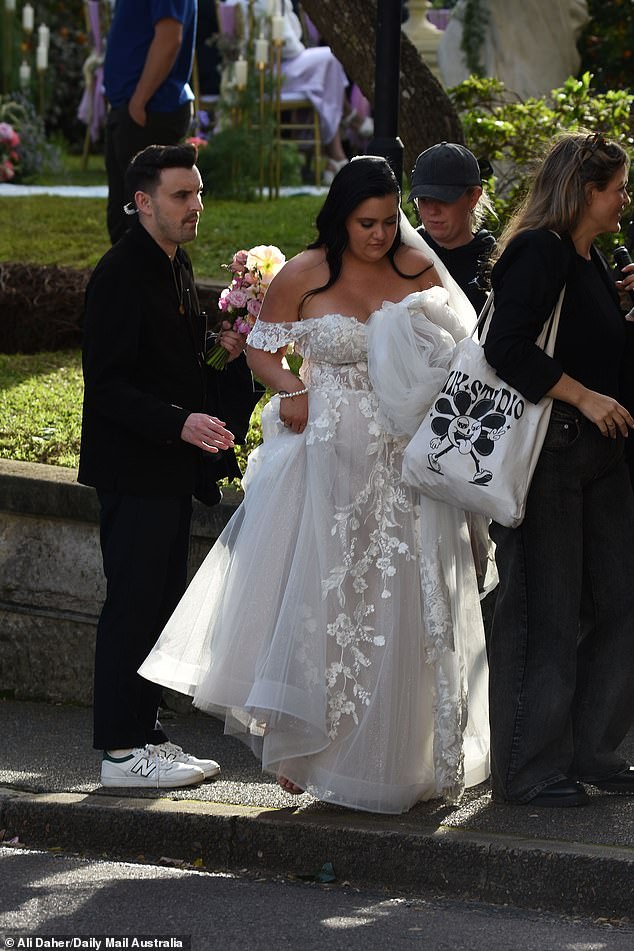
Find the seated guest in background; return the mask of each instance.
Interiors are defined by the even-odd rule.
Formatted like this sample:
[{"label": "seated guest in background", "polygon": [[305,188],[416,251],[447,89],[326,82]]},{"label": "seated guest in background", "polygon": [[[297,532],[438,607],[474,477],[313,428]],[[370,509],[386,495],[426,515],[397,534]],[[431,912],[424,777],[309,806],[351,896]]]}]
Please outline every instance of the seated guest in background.
[{"label": "seated guest in background", "polygon": [[[290,0],[280,0],[284,26],[282,54],[283,93],[292,94],[309,99],[319,115],[322,138],[329,161],[324,172],[324,184],[330,185],[337,171],[347,163],[348,158],[342,144],[341,123],[367,136],[371,135],[373,127],[371,120],[355,115],[346,97],[348,80],[342,66],[327,46],[306,47],[302,40],[302,27]],[[269,0],[254,0],[253,9],[256,20],[269,14]],[[233,0],[242,5],[246,13],[248,6],[247,0]]]}]

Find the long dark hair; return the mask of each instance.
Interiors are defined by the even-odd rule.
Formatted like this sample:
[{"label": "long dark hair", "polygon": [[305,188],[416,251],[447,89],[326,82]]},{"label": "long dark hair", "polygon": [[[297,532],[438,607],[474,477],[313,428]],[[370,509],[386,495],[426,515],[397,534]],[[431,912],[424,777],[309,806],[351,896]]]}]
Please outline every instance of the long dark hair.
[{"label": "long dark hair", "polygon": [[[328,281],[324,285],[310,290],[303,296],[300,311],[308,298],[328,290],[337,280],[341,274],[343,254],[348,244],[346,221],[358,206],[367,199],[394,195],[400,202],[400,189],[393,171],[386,159],[379,156],[364,155],[355,157],[336,174],[324,203],[316,218],[317,238],[307,247],[311,249],[324,248],[330,274]],[[396,266],[393,257],[402,243],[400,225],[387,255],[394,270],[402,277],[412,278],[420,275],[403,275]]]}]

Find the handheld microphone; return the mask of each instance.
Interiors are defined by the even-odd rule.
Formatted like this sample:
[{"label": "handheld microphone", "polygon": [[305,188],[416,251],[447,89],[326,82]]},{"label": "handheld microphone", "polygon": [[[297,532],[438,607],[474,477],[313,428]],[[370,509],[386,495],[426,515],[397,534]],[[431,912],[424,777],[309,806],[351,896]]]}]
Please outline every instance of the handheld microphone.
[{"label": "handheld microphone", "polygon": [[[615,263],[621,271],[628,265],[634,263],[626,246],[619,246],[614,250],[613,255]],[[634,293],[633,289],[628,291],[630,299],[634,302]]]}]

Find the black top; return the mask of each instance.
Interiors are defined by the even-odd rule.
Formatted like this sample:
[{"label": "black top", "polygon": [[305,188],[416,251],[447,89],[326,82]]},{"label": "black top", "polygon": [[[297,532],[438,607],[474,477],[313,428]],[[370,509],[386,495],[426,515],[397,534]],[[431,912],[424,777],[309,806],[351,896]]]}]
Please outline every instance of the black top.
[{"label": "black top", "polygon": [[468,297],[477,313],[480,312],[486,300],[490,286],[489,259],[496,245],[495,237],[488,230],[480,229],[469,243],[453,249],[447,249],[436,243],[423,227],[416,229],[445,265],[451,275]]},{"label": "black top", "polygon": [[[191,264],[184,250],[178,249],[173,263],[139,221],[104,255],[90,278],[85,296],[83,362],[85,384],[79,481],[105,491],[147,496],[193,494],[196,488],[203,452],[179,438],[189,413],[206,411],[221,415],[212,398],[217,388],[213,374],[222,378],[229,370],[216,373],[204,365],[205,319],[200,313]],[[212,456],[220,465],[213,478],[240,476],[233,451]]]},{"label": "black top", "polygon": [[[598,252],[592,247],[589,261],[578,255],[570,237],[561,238],[546,229],[524,232],[511,241],[492,270],[495,310],[484,347],[487,359],[503,380],[513,386],[532,402],[538,402],[559,379],[564,371],[589,389],[621,399],[621,369],[626,333],[625,324],[611,276]],[[564,283],[566,287],[554,355],[551,359],[534,344],[545,322],[553,311]]]}]

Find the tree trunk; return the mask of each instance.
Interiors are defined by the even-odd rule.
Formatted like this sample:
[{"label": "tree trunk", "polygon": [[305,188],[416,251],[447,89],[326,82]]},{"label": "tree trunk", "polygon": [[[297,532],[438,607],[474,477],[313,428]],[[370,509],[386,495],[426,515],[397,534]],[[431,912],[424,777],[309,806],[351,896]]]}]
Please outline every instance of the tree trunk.
[{"label": "tree trunk", "polygon": [[[408,37],[401,30],[401,75],[399,133],[404,145],[404,170],[409,174],[419,153],[426,148],[443,140],[464,143],[463,130],[457,114],[445,91],[426,65]],[[374,82],[377,5],[375,0],[302,0],[303,7],[352,80],[357,83],[370,102],[374,103]]]}]

